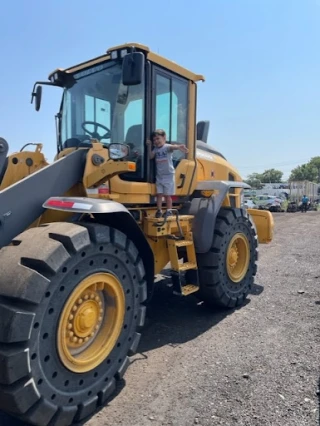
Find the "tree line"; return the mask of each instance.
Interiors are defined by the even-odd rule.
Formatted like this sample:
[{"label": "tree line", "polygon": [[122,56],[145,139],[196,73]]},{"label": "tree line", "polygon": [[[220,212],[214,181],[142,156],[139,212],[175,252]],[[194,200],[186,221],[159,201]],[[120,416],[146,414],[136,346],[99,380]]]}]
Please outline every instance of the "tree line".
[{"label": "tree line", "polygon": [[[307,180],[316,183],[320,183],[320,156],[311,158],[309,162],[298,166],[292,170],[288,181],[300,181]],[[247,183],[252,187],[258,189],[262,188],[263,184],[268,183],[282,183],[283,172],[279,170],[273,168],[264,171],[263,173],[253,173],[249,175],[245,181]]]}]

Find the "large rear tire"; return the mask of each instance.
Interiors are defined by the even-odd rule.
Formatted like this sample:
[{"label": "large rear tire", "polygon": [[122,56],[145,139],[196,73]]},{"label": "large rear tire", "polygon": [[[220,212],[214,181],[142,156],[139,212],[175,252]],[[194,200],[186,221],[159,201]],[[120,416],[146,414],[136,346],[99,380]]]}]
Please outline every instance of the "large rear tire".
[{"label": "large rear tire", "polygon": [[2,324],[0,331],[0,409],[16,416],[33,425],[46,426],[66,426],[92,415],[115,391],[116,381],[122,378],[128,366],[129,357],[136,351],[141,335],[136,331],[144,324],[145,310],[143,303],[147,295],[144,267],[134,244],[120,231],[103,225],[87,224],[53,223],[45,226],[28,230],[17,237],[13,245],[0,250],[0,316]]},{"label": "large rear tire", "polygon": [[227,208],[221,208],[217,217],[212,245],[210,251],[205,254],[197,254],[199,269],[200,293],[202,300],[211,305],[227,308],[233,308],[242,304],[247,297],[252,287],[257,269],[256,262],[258,258],[257,241],[257,237],[255,227],[251,221],[245,209]]}]

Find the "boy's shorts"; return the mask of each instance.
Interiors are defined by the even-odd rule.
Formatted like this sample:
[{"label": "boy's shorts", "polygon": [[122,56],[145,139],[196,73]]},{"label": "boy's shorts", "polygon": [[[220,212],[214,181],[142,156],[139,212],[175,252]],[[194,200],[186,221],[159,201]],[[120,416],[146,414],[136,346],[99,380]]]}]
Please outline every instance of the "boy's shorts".
[{"label": "boy's shorts", "polygon": [[171,178],[171,176],[167,178],[168,177],[156,180],[156,184],[157,194],[162,194],[170,196],[175,194],[175,175],[173,174]]}]

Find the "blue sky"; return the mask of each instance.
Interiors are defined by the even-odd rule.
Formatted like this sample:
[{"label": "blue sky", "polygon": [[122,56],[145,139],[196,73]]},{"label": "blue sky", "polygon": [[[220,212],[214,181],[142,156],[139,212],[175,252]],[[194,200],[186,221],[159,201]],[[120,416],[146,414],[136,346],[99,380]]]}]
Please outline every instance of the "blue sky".
[{"label": "blue sky", "polygon": [[44,87],[42,107],[39,113],[35,112],[30,100],[32,85],[37,80],[46,80],[49,73],[56,68],[69,66],[104,53],[108,47],[126,42],[133,41],[148,45],[151,49],[206,77],[206,83],[199,83],[198,118],[211,120],[210,143],[222,151],[244,176],[252,172],[261,172],[266,168],[275,167],[284,171],[286,177],[294,166],[307,161],[313,156],[320,155],[320,0],[205,0],[190,3],[180,0],[162,0],[155,3],[145,0],[111,2],[75,0],[46,2],[33,0],[26,2],[12,1],[2,4],[0,34],[2,65],[0,72],[1,99],[0,104],[0,136],[6,137],[13,152],[28,142],[43,142],[47,159],[52,160],[55,153],[55,132],[54,115],[58,110],[61,93],[60,89]]}]

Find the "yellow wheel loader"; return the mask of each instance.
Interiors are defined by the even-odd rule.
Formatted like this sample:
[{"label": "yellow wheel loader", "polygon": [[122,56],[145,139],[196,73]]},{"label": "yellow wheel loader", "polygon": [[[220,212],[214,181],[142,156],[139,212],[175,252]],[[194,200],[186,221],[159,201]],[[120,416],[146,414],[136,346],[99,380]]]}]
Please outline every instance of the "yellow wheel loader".
[{"label": "yellow wheel loader", "polygon": [[[269,243],[273,237],[273,222],[271,212],[244,209],[243,190],[247,187],[234,167],[215,149],[207,144],[209,121],[196,121],[197,84],[204,78],[152,52],[144,45],[131,43],[111,48],[103,55],[67,69],[58,69],[50,75],[48,81],[36,82],[31,94],[37,112],[41,106],[42,85],[48,85],[62,89],[62,101],[56,117],[57,139],[57,154],[52,165],[46,162],[40,143],[31,149],[26,146],[11,155],[5,138],[0,141],[0,409],[32,425],[66,426],[87,419],[114,394],[117,381],[122,378],[129,364],[129,357],[137,350],[148,304],[153,294],[155,278],[166,266],[171,272],[173,293],[182,297],[194,294],[209,305],[233,308],[242,304],[250,292],[257,269],[258,243]],[[176,184],[172,214],[156,219],[155,165],[147,156],[146,141],[155,128],[165,128],[168,143],[187,145],[188,154],[175,150],[174,161]]]}]

